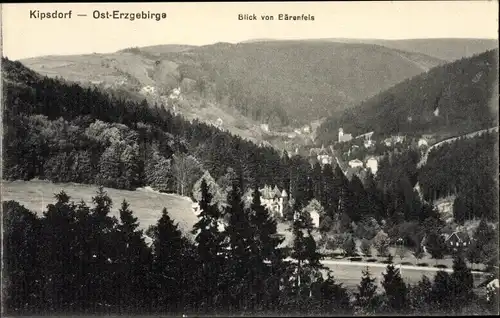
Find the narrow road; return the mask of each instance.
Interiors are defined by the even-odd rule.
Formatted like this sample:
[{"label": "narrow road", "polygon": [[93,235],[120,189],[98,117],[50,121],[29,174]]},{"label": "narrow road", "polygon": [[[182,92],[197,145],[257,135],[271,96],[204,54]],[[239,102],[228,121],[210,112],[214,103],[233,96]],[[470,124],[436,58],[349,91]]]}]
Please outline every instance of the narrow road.
[{"label": "narrow road", "polygon": [[[344,266],[351,267],[349,266],[358,267],[367,267],[382,268],[386,268],[387,264],[374,263],[366,262],[358,262],[338,260],[332,260],[326,259],[321,261],[322,264],[328,267],[328,265],[335,265]],[[453,269],[447,268],[424,267],[408,265],[401,265],[394,261],[394,266],[403,270],[411,270],[424,272],[426,271],[433,272],[444,271],[449,273],[453,273]],[[486,273],[479,271],[471,271],[472,274],[482,275],[486,275]],[[294,262],[295,260],[291,259],[290,257],[285,260]]]},{"label": "narrow road", "polygon": [[484,133],[496,130],[498,131],[499,126],[495,127],[494,127],[473,132],[459,136],[449,138],[439,142],[429,147],[426,152],[417,165],[417,168],[419,168],[426,164],[429,153],[434,149],[435,149],[447,143],[449,143],[463,137],[466,138],[472,138],[476,136],[480,135]]}]

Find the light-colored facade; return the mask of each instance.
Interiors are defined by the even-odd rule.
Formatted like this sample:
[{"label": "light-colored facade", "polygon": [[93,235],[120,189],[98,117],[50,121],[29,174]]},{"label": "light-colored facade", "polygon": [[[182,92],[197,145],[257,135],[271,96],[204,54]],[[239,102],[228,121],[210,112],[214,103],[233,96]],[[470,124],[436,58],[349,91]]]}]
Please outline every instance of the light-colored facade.
[{"label": "light-colored facade", "polygon": [[375,176],[378,170],[378,160],[376,158],[372,157],[371,157],[367,159],[366,163],[366,167],[371,170],[372,174]]},{"label": "light-colored facade", "polygon": [[350,134],[344,134],[343,128],[339,128],[338,138],[338,142],[346,142],[352,140],[352,135]]},{"label": "light-colored facade", "polygon": [[351,168],[363,167],[363,162],[358,159],[353,159],[355,160],[350,160],[348,163]]}]

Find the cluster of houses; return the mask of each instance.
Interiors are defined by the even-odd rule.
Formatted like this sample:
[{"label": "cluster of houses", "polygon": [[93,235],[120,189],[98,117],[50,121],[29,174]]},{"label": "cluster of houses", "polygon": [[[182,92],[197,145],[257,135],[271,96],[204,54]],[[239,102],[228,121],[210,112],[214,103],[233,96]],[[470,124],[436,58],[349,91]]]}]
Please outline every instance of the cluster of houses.
[{"label": "cluster of houses", "polygon": [[358,168],[370,170],[373,175],[377,175],[376,174],[378,170],[378,159],[373,156],[368,158],[364,162],[358,159],[354,159],[349,161],[348,164],[352,169]]}]

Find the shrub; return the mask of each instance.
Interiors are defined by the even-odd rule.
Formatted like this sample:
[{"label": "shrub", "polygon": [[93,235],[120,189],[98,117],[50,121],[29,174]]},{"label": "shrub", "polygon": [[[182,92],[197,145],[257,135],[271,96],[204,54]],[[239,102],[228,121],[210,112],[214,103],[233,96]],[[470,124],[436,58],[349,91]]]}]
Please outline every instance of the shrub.
[{"label": "shrub", "polygon": [[409,262],[403,262],[400,264],[405,265],[413,265],[413,263]]},{"label": "shrub", "polygon": [[417,263],[417,266],[426,267],[430,265],[427,263]]},{"label": "shrub", "polygon": [[372,263],[373,262],[377,262],[377,259],[371,258],[365,261],[368,262]]},{"label": "shrub", "polygon": [[352,257],[348,259],[350,259],[350,261],[361,261],[362,259],[362,257]]},{"label": "shrub", "polygon": [[363,239],[361,242],[360,248],[364,255],[370,256],[371,254],[371,241],[366,239]]},{"label": "shrub", "polygon": [[433,267],[440,268],[449,268],[445,265],[441,264],[438,264]]}]

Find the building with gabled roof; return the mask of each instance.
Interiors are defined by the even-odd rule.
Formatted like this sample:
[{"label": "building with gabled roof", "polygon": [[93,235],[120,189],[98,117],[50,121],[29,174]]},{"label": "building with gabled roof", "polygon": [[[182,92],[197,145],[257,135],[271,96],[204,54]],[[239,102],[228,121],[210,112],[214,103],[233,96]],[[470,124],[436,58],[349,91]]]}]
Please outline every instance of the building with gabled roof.
[{"label": "building with gabled roof", "polygon": [[445,243],[448,247],[455,251],[460,250],[466,248],[470,245],[472,241],[467,232],[456,231],[451,234],[446,238]]}]

